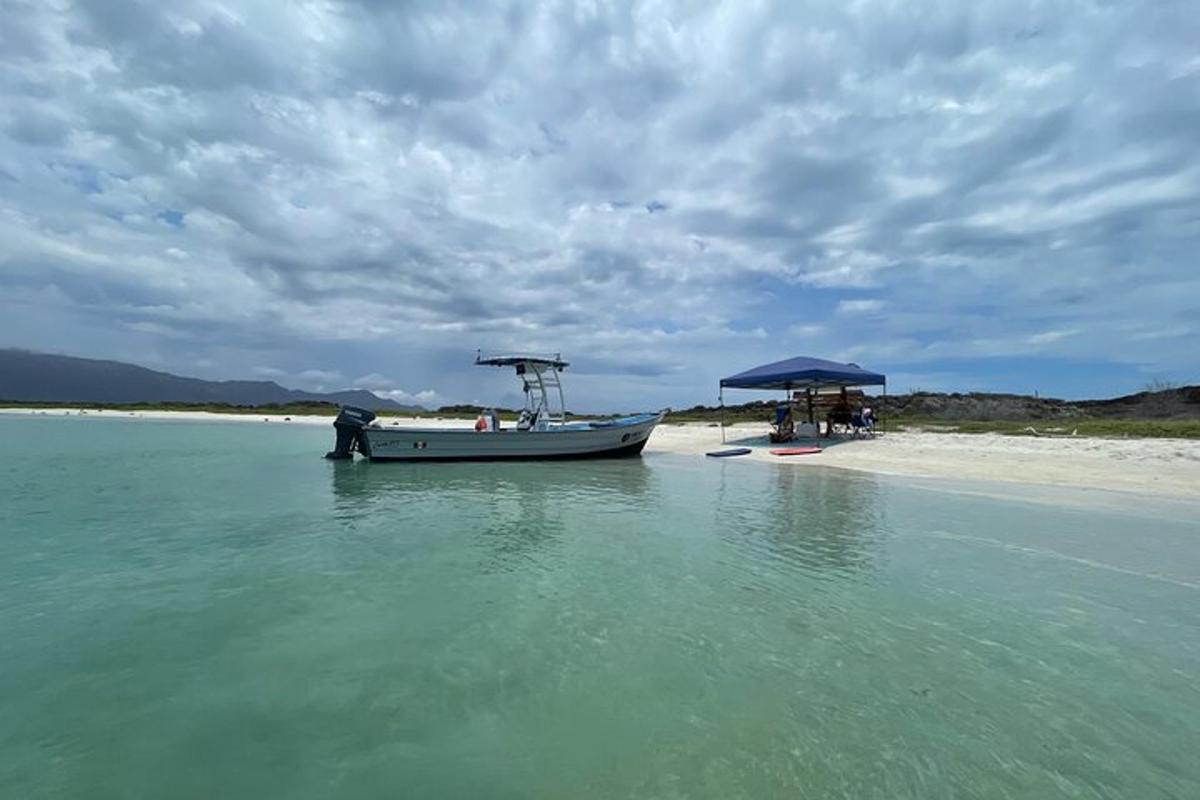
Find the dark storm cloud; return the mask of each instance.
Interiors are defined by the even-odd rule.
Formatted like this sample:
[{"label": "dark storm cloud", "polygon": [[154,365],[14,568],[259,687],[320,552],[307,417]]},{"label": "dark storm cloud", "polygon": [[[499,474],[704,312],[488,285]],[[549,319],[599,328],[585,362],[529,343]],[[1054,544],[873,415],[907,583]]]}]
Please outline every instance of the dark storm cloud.
[{"label": "dark storm cloud", "polygon": [[[930,358],[1035,355],[1116,361],[1147,374],[1196,372],[1195,255],[1200,236],[1200,160],[1193,141],[1200,126],[1200,23],[1188,3],[869,3],[796,9],[789,5],[310,2],[60,2],[9,3],[0,36],[0,273],[11,304],[44,308],[55,332],[37,327],[38,313],[10,313],[10,344],[146,354],[177,369],[220,358],[230,372],[277,369],[298,377],[303,353],[314,353],[313,375],[396,374],[366,361],[508,346],[585,353],[590,373],[625,372],[635,392],[696,396],[722,371],[793,346],[794,330],[812,353],[919,366]],[[437,373],[421,360],[397,390],[426,390]],[[353,350],[360,362],[345,370],[326,360]],[[618,400],[622,390],[607,381],[588,386]]]}]

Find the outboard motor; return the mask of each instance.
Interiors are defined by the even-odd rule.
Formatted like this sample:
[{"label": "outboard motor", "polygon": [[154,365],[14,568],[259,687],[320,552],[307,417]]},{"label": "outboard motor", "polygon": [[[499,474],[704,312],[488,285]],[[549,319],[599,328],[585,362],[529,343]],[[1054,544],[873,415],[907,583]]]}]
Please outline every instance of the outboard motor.
[{"label": "outboard motor", "polygon": [[325,454],[325,459],[340,460],[351,459],[353,451],[357,448],[363,429],[377,417],[372,411],[350,406],[343,406],[338,416],[333,423],[336,431],[336,442],[335,449]]}]

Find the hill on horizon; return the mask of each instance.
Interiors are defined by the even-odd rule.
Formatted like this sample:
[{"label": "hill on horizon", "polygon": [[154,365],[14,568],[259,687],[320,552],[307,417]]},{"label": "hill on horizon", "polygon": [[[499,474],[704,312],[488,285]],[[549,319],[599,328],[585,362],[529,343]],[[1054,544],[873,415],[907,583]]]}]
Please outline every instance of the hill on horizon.
[{"label": "hill on horizon", "polygon": [[[868,395],[864,399],[880,413],[942,422],[985,421],[1066,421],[1083,418],[1121,420],[1200,420],[1200,385],[1155,388],[1128,395],[1102,399],[1071,400],[1007,393],[967,392],[913,392],[906,394]],[[768,417],[780,402],[777,398],[724,406],[724,414]],[[722,412],[721,407],[699,405],[676,412],[677,417],[717,419]]]},{"label": "hill on horizon", "polygon": [[362,389],[320,393],[285,388],[272,381],[253,381],[243,380],[211,381],[180,376],[118,361],[91,359],[14,349],[0,349],[0,402],[75,402],[91,404],[166,403],[225,404],[235,406],[280,405],[301,402],[323,402],[363,407],[378,411],[425,411],[422,406],[404,405]]}]

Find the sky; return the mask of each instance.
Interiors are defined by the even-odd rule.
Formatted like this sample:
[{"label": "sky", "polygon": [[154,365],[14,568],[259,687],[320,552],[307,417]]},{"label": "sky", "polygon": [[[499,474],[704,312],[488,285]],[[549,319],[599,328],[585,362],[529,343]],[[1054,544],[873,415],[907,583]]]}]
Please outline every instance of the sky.
[{"label": "sky", "polygon": [[261,378],[312,391],[362,387],[407,403],[513,402],[513,376],[472,366],[476,351],[560,353],[573,364],[564,383],[574,411],[637,410],[715,402],[719,377],[796,354],[853,362],[888,375],[889,390],[1006,391],[1092,398],[1138,391],[1152,383],[1200,383],[1200,19],[1194,1],[1116,2],[644,2],[505,2],[0,0],[0,346],[121,360],[208,379]]}]

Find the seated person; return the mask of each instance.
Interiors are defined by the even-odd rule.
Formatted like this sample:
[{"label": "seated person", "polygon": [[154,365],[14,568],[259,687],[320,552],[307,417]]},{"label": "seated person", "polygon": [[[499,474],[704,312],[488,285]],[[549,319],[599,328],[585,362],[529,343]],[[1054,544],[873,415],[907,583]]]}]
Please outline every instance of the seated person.
[{"label": "seated person", "polygon": [[843,386],[837,401],[834,406],[828,413],[826,419],[826,428],[825,437],[828,438],[832,435],[834,425],[851,426],[852,412],[846,390]]},{"label": "seated person", "polygon": [[795,436],[795,429],[791,406],[787,405],[777,407],[774,424],[774,429],[769,435],[769,440],[774,443],[784,442],[792,440]]},{"label": "seated person", "polygon": [[536,421],[537,413],[533,412],[526,408],[521,410],[516,426],[518,430],[525,431],[532,429]]},{"label": "seated person", "polygon": [[474,427],[476,432],[495,432],[500,430],[499,417],[494,409],[488,408],[481,411],[477,419]]},{"label": "seated person", "polygon": [[852,416],[850,424],[856,433],[865,433],[873,435],[875,424],[875,419],[872,408],[864,405],[856,412]]}]

